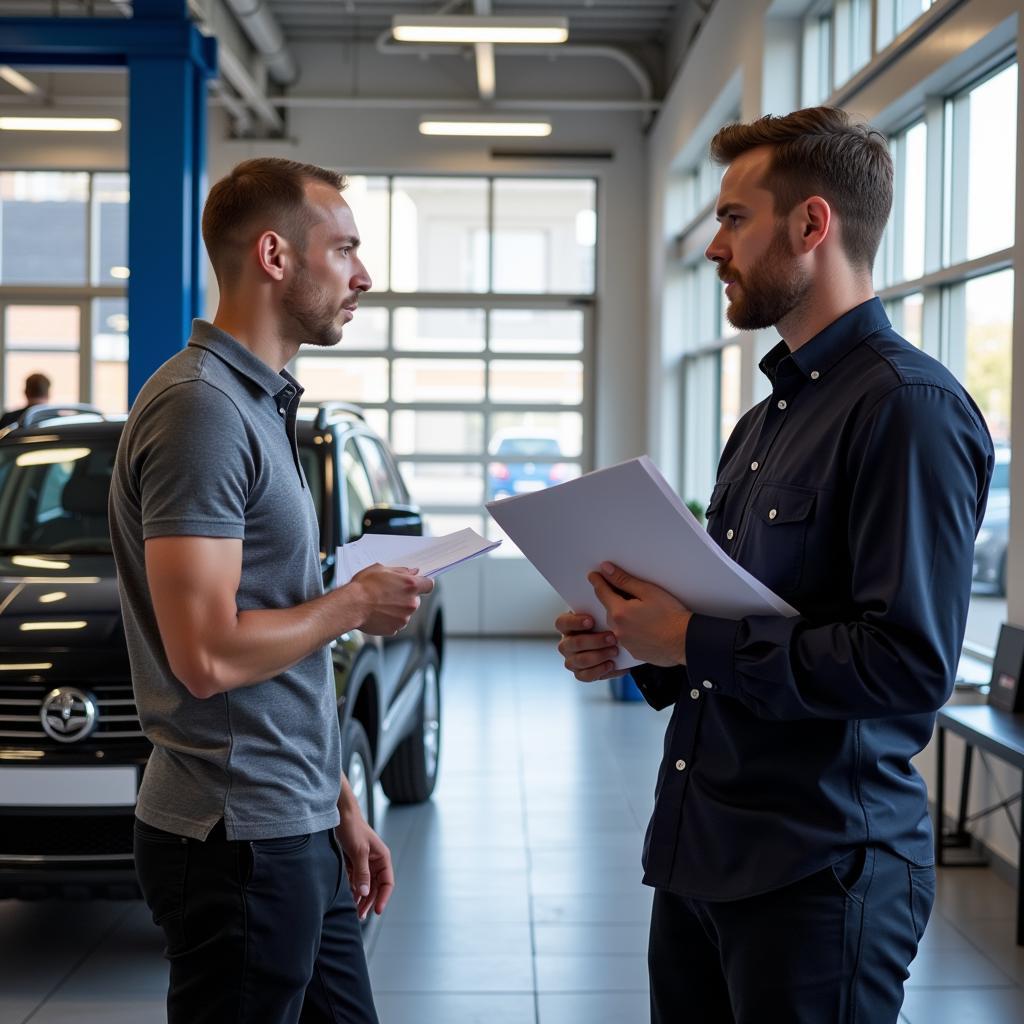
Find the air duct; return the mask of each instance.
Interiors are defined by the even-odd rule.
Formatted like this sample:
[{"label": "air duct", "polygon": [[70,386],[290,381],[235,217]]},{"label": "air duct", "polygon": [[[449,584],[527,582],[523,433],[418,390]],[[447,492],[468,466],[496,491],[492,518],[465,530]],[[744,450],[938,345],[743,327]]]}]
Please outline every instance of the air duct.
[{"label": "air duct", "polygon": [[234,14],[243,30],[261,56],[273,81],[284,86],[293,84],[298,79],[298,69],[294,58],[288,47],[279,24],[264,0],[226,0],[227,5]]}]

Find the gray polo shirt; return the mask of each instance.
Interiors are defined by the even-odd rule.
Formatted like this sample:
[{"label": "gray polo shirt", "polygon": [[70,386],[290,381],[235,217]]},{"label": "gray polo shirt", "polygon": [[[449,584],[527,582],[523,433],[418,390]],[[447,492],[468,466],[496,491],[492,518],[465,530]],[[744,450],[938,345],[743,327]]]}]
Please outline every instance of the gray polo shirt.
[{"label": "gray polo shirt", "polygon": [[229,839],[273,838],[323,830],[336,825],[341,766],[339,729],[329,649],[320,649],[272,679],[202,700],[194,698],[170,670],[155,618],[146,578],[144,544],[148,538],[185,535],[242,539],[243,555],[238,610],[289,608],[322,594],[317,515],[302,473],[295,437],[295,416],[303,390],[287,372],[277,373],[226,333],[196,319],[189,345],[163,365],[144,386],[130,413],[119,445],[110,497],[110,525],[135,694],[143,730],[154,746],[140,791],[136,813],[146,824],[202,840],[221,817]]}]

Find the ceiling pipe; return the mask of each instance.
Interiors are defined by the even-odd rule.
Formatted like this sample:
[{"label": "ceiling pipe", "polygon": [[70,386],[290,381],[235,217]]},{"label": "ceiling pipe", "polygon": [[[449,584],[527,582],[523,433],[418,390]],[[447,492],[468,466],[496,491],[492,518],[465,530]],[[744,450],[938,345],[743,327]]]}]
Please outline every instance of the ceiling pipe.
[{"label": "ceiling pipe", "polygon": [[497,99],[485,104],[476,99],[429,98],[424,97],[292,96],[272,97],[269,102],[276,108],[291,109],[364,109],[418,111],[428,108],[432,111],[452,110],[483,113],[489,111],[532,111],[555,110],[578,111],[616,111],[654,113],[662,107],[661,102],[653,99],[636,100],[602,99]]},{"label": "ceiling pipe", "polygon": [[[515,56],[542,56],[552,60],[561,57],[599,58],[613,60],[626,69],[639,86],[642,99],[649,100],[653,95],[653,87],[649,74],[640,62],[626,51],[614,46],[569,43],[556,46],[502,45],[498,51],[500,57]],[[391,32],[388,28],[378,36],[375,46],[379,53],[391,56],[401,54],[408,56],[417,56],[425,54],[456,56],[465,52],[465,47],[400,43],[391,40]]]},{"label": "ceiling pipe", "polygon": [[294,83],[298,78],[298,67],[285,39],[279,24],[264,0],[225,0],[241,27],[263,59],[269,75],[275,83],[286,86]]}]

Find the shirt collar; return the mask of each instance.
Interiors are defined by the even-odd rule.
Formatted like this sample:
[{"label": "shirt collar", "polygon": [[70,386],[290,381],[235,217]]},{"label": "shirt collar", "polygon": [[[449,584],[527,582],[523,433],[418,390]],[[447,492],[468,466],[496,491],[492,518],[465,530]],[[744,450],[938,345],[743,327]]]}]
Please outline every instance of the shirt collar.
[{"label": "shirt collar", "polygon": [[230,335],[206,321],[198,318],[193,320],[189,345],[209,351],[233,368],[238,373],[250,380],[272,397],[276,397],[290,385],[300,397],[303,390],[293,376],[284,369],[279,374]]},{"label": "shirt collar", "polygon": [[871,335],[891,326],[880,299],[873,297],[845,313],[792,353],[783,340],[761,360],[760,368],[774,385],[783,362],[788,358],[793,366],[806,378],[816,380],[825,376],[851,349]]}]

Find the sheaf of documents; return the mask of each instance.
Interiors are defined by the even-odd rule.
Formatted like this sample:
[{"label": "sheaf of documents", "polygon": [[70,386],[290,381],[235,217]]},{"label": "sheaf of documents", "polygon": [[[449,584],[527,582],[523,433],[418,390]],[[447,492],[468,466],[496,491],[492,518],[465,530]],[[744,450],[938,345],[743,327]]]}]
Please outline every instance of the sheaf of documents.
[{"label": "sheaf of documents", "polygon": [[[798,612],[731,559],[706,532],[646,455],[544,490],[487,503],[489,513],[574,612],[593,615],[598,630],[608,628],[604,610],[586,577],[605,561],[612,562],[636,577],[659,585],[695,612],[727,618],[740,618],[750,615],[794,616]],[[623,649],[617,660],[617,668],[628,668],[640,663]]]},{"label": "sheaf of documents", "polygon": [[426,537],[367,534],[338,548],[336,552],[335,586],[341,586],[349,582],[355,574],[375,563],[417,569],[425,576],[436,576],[466,561],[477,557],[497,547],[502,541],[489,541],[470,528],[440,537]]}]

